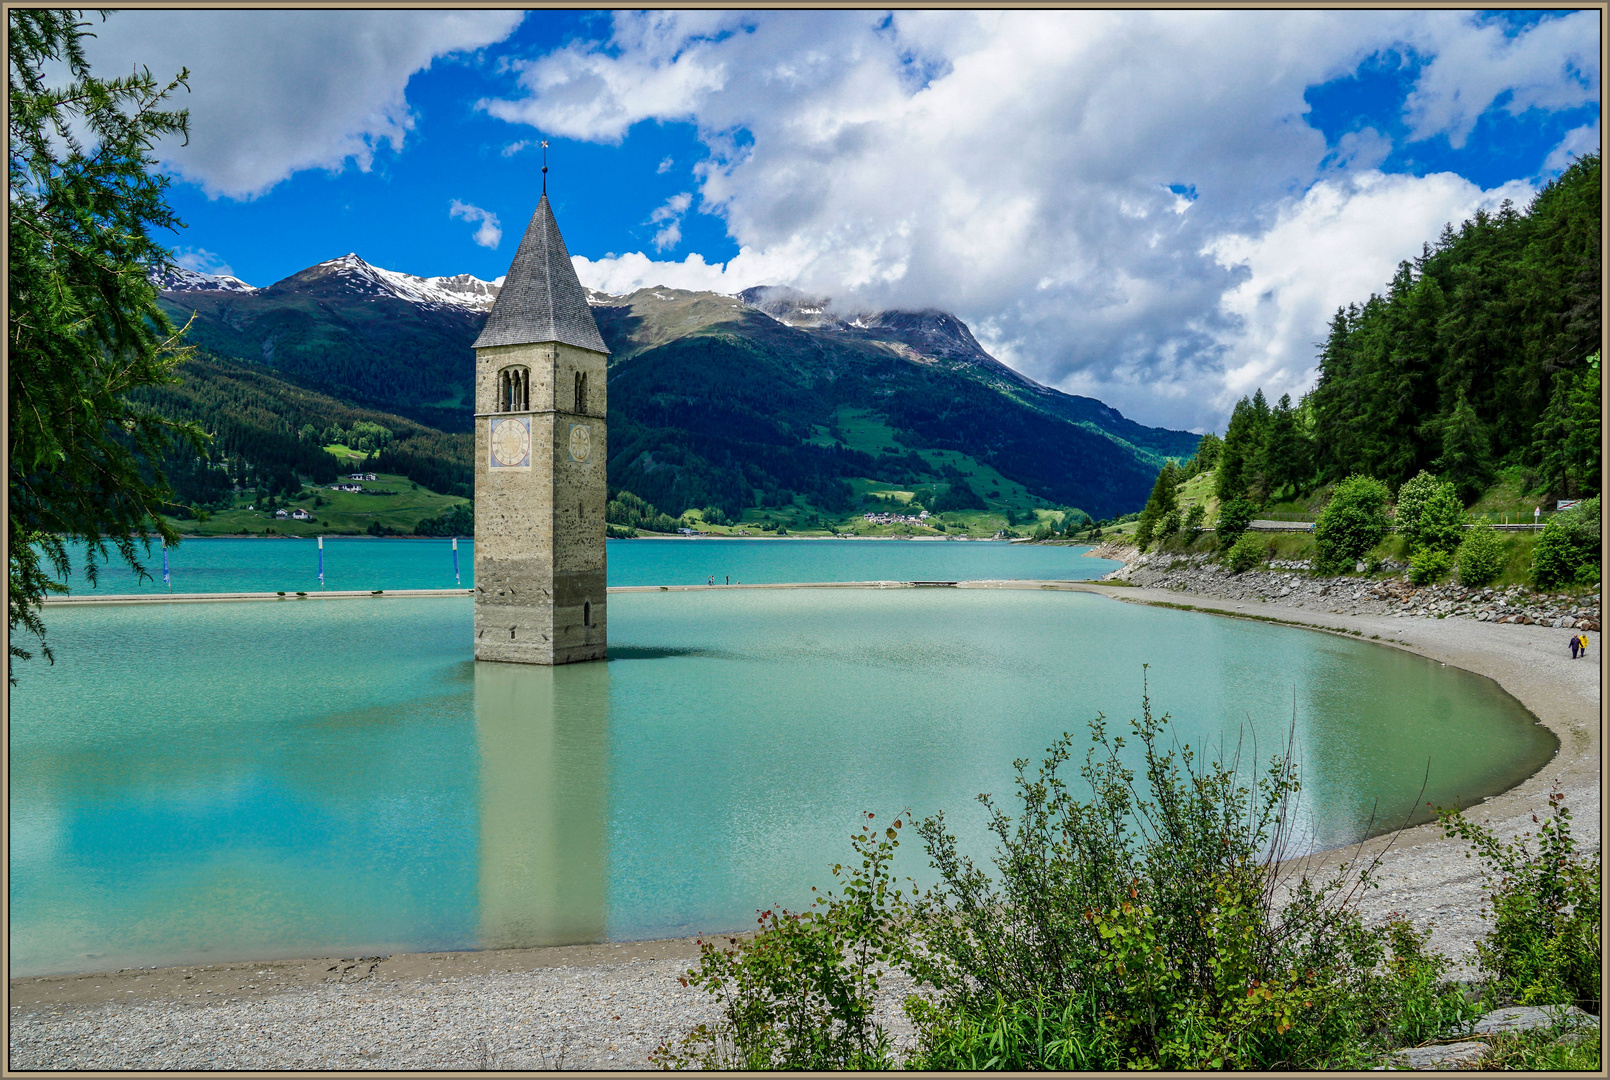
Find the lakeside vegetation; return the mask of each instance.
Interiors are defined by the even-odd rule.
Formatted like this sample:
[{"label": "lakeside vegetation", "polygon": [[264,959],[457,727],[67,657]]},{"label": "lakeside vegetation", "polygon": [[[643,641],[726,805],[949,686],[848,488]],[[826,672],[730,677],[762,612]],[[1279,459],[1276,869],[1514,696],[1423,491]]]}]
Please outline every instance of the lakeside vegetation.
[{"label": "lakeside vegetation", "polygon": [[[1127,1068],[1358,1069],[1385,1062],[1391,1051],[1466,1037],[1479,1016],[1502,1004],[1578,1005],[1597,1015],[1600,998],[1600,855],[1578,852],[1564,800],[1556,794],[1536,837],[1504,842],[1454,810],[1440,815],[1445,834],[1469,843],[1483,866],[1487,902],[1498,912],[1495,928],[1478,943],[1479,979],[1469,986],[1448,981],[1449,959],[1427,950],[1428,935],[1399,916],[1367,926],[1357,906],[1379,858],[1313,879],[1290,857],[1300,780],[1288,747],[1254,776],[1238,771],[1239,754],[1217,761],[1169,740],[1169,717],[1153,718],[1145,696],[1129,734],[1145,753],[1139,776],[1120,761],[1124,741],[1097,716],[1081,763],[1067,734],[1049,747],[1036,772],[1019,759],[1014,812],[981,795],[998,845],[992,873],[961,851],[941,812],[915,826],[939,881],[926,892],[893,877],[891,866],[909,811],[882,828],[869,812],[845,862],[830,868],[840,884],[803,911],[764,910],[754,935],[700,942],[700,961],[682,980],[712,993],[723,1017],[659,1048],[653,1059],[665,1068],[782,1069],[1106,1070]],[[1499,1063],[1571,1062],[1597,1069],[1598,1042],[1568,1043],[1558,1030],[1511,1037],[1498,1046]],[[873,1010],[879,986],[892,971],[911,977],[918,990],[902,1006],[916,1030],[916,1049],[901,1059]]]},{"label": "lakeside vegetation", "polygon": [[[1599,303],[1600,156],[1578,159],[1522,212],[1506,202],[1496,215],[1480,211],[1457,230],[1450,225],[1416,260],[1403,262],[1386,292],[1338,310],[1319,356],[1319,383],[1294,406],[1288,395],[1271,407],[1260,390],[1236,404],[1223,439],[1205,435],[1192,459],[1163,464],[1132,534],[1142,552],[1155,542],[1184,550],[1199,546],[1201,529],[1213,529],[1211,545],[1236,572],[1273,557],[1308,559],[1315,573],[1375,572],[1386,562],[1404,563],[1416,585],[1456,575],[1463,586],[1526,582],[1546,589],[1597,584],[1600,577],[1601,364]],[[1313,521],[1312,536],[1276,543],[1246,529],[1259,518]],[[1491,524],[1547,522],[1537,535],[1495,532]]]}]

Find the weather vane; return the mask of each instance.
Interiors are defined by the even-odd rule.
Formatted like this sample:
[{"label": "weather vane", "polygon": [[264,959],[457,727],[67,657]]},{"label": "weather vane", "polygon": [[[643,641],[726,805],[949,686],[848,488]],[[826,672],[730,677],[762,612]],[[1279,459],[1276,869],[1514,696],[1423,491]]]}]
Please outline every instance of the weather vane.
[{"label": "weather vane", "polygon": [[548,171],[548,167],[546,161],[547,151],[549,144],[547,140],[540,140],[540,145],[543,151],[543,165],[541,170],[542,176],[542,194],[546,196],[546,175]]}]

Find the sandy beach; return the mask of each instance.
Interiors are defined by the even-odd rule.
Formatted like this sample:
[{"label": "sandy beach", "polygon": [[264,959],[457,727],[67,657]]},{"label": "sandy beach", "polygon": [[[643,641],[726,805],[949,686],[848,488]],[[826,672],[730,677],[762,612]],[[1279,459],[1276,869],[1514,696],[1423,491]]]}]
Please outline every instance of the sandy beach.
[{"label": "sandy beach", "polygon": [[[676,982],[698,953],[693,941],[681,940],[504,951],[307,959],[10,979],[8,1062],[11,1069],[415,1069],[644,1068],[654,1047],[719,1014],[707,995]],[[965,582],[962,587],[1084,591],[1131,603],[1159,604],[1291,624],[1293,633],[1338,631],[1488,676],[1516,698],[1560,739],[1560,751],[1539,773],[1471,811],[1505,837],[1528,831],[1552,789],[1564,791],[1582,847],[1599,847],[1601,806],[1602,640],[1594,631],[1589,656],[1573,662],[1566,649],[1567,631],[1531,625],[1330,613],[1254,600],[1230,600],[1166,590],[1083,582]],[[1373,920],[1396,910],[1433,929],[1432,946],[1462,962],[1481,929],[1478,865],[1431,824],[1363,844],[1366,856],[1388,848],[1380,865],[1380,888],[1365,893],[1361,908]],[[897,1011],[906,986],[886,986],[878,1011],[901,1043],[908,1032]],[[1316,871],[1359,854],[1349,849],[1313,857]]]}]

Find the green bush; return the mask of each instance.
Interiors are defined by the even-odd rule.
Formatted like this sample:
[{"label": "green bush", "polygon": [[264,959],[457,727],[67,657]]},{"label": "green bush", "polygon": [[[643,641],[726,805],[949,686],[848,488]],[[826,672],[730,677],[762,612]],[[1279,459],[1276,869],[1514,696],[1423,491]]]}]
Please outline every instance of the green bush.
[{"label": "green bush", "polygon": [[918,1029],[919,1049],[904,1065],[910,1069],[1345,1068],[1362,1065],[1371,1047],[1423,1041],[1468,1024],[1475,1012],[1443,978],[1448,961],[1424,952],[1425,937],[1401,922],[1375,929],[1363,926],[1341,875],[1327,882],[1282,878],[1299,785],[1288,758],[1275,757],[1256,780],[1181,746],[1165,751],[1167,716],[1155,721],[1144,698],[1141,718],[1130,725],[1146,760],[1142,778],[1124,765],[1101,717],[1091,724],[1091,746],[1079,771],[1091,801],[1078,800],[1060,773],[1072,755],[1068,735],[1054,743],[1034,777],[1017,761],[1019,813],[1010,817],[983,796],[1000,849],[991,874],[964,857],[938,815],[919,826],[940,881],[914,908],[921,944],[905,965],[938,1000],[908,1000],[907,1012]]},{"label": "green bush", "polygon": [[899,819],[880,833],[874,829],[870,812],[859,834],[850,837],[855,854],[852,866],[834,866],[833,875],[847,878],[842,895],[825,894],[807,912],[763,911],[758,919],[760,929],[752,939],[728,938],[726,947],[700,940],[700,965],[678,980],[684,985],[697,984],[722,1001],[724,1017],[713,1027],[701,1024],[676,1044],[661,1043],[650,1060],[666,1069],[694,1067],[753,1070],[796,1069],[823,1070],[887,1068],[893,1064],[888,1034],[871,1017],[881,976],[892,963],[907,958],[906,940],[898,931],[897,918],[909,902],[888,871],[898,842]]},{"label": "green bush", "polygon": [[1194,541],[1201,533],[1206,514],[1205,504],[1197,503],[1191,506],[1184,519],[1183,524],[1189,540]]},{"label": "green bush", "polygon": [[1236,497],[1221,505],[1215,528],[1220,550],[1228,550],[1245,531],[1256,515],[1256,506],[1246,497]]},{"label": "green bush", "polygon": [[1459,546],[1463,538],[1464,507],[1452,483],[1439,483],[1426,499],[1422,507],[1415,536],[1409,549],[1430,548],[1451,555]]},{"label": "green bush", "polygon": [[1266,543],[1255,534],[1250,532],[1243,532],[1230,549],[1226,556],[1226,564],[1233,573],[1242,573],[1262,561],[1266,552]]},{"label": "green bush", "polygon": [[[1034,775],[1027,760],[1016,761],[1018,807],[1011,815],[981,795],[999,848],[992,873],[963,856],[941,813],[918,826],[939,883],[925,894],[897,891],[889,872],[901,822],[879,834],[869,819],[852,841],[855,855],[842,896],[826,895],[804,914],[761,912],[755,937],[701,944],[700,966],[686,978],[720,998],[723,1018],[657,1050],[652,1060],[668,1067],[969,1070],[1162,1068],[1347,1069],[1368,1065],[1385,1049],[1463,1033],[1480,1010],[1444,978],[1450,961],[1425,951],[1427,936],[1401,920],[1367,928],[1352,901],[1373,865],[1342,869],[1327,881],[1297,877],[1289,848],[1298,822],[1298,779],[1289,755],[1273,757],[1261,774],[1244,775],[1236,747],[1225,765],[1172,742],[1143,693],[1140,717],[1129,724],[1145,765],[1140,776],[1119,756],[1125,745],[1097,715],[1075,788],[1062,775],[1074,752],[1070,735],[1054,741]],[[927,991],[905,1001],[918,1046],[900,1063],[871,1011],[880,977],[898,967]]]},{"label": "green bush", "polygon": [[1405,538],[1411,552],[1417,544],[1421,514],[1427,500],[1439,487],[1439,481],[1427,471],[1422,470],[1412,478],[1404,482],[1398,491],[1393,522],[1399,535]]},{"label": "green bush", "polygon": [[1181,515],[1178,509],[1174,508],[1169,510],[1162,518],[1157,530],[1157,536],[1161,539],[1165,539],[1179,532],[1182,524]]},{"label": "green bush", "polygon": [[1494,582],[1503,571],[1505,558],[1496,530],[1486,524],[1479,524],[1466,530],[1464,539],[1457,552],[1458,575],[1460,584],[1467,587],[1478,588]]},{"label": "green bush", "polygon": [[1425,545],[1411,556],[1409,576],[1411,582],[1418,585],[1432,583],[1442,578],[1453,565],[1453,556],[1439,548]]},{"label": "green bush", "polygon": [[1316,550],[1315,569],[1322,573],[1340,573],[1351,569],[1385,536],[1387,524],[1385,513],[1388,492],[1386,486],[1372,477],[1354,474],[1336,485],[1314,528]]},{"label": "green bush", "polygon": [[1601,898],[1602,860],[1599,852],[1578,856],[1562,792],[1550,793],[1548,818],[1541,822],[1533,845],[1529,833],[1503,843],[1488,829],[1452,811],[1440,814],[1445,834],[1471,842],[1482,863],[1495,928],[1476,946],[1478,963],[1507,998],[1521,1004],[1576,1004],[1596,1015],[1601,1011]]},{"label": "green bush", "polygon": [[1536,585],[1543,588],[1569,584],[1576,581],[1590,582],[1598,579],[1601,547],[1600,526],[1600,497],[1594,497],[1569,510],[1556,515],[1544,528],[1538,537],[1533,554],[1533,578]]}]

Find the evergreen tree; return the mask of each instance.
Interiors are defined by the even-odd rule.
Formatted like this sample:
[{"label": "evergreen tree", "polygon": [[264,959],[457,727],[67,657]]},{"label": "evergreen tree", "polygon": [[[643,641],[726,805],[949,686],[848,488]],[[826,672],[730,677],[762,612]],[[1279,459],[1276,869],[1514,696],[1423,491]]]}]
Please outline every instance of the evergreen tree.
[{"label": "evergreen tree", "polygon": [[1442,426],[1442,454],[1436,463],[1437,467],[1452,483],[1462,499],[1474,501],[1492,480],[1493,473],[1488,435],[1468,400],[1464,390],[1460,390],[1451,414]]},{"label": "evergreen tree", "polygon": [[1248,494],[1260,477],[1261,454],[1264,438],[1263,426],[1267,419],[1268,410],[1260,388],[1256,400],[1243,397],[1235,406],[1220,450],[1216,483],[1216,495],[1223,502]]},{"label": "evergreen tree", "polygon": [[1170,512],[1175,510],[1177,505],[1176,491],[1180,480],[1180,469],[1171,458],[1164,465],[1159,473],[1147,503],[1142,511],[1138,521],[1136,537],[1138,546],[1143,550],[1150,542],[1156,529]]},{"label": "evergreen tree", "polygon": [[[171,265],[171,255],[150,233],[181,226],[163,197],[169,181],[158,172],[151,147],[163,136],[186,133],[187,114],[160,108],[187,75],[164,85],[146,70],[106,81],[92,75],[82,47],[87,25],[73,10],[15,9],[9,13],[9,361],[10,415],[9,590],[10,660],[31,657],[16,644],[19,628],[38,636],[49,660],[39,605],[47,592],[60,591],[45,563],[64,579],[70,571],[64,540],[86,544],[84,575],[92,582],[110,547],[144,577],[135,544],[179,543],[179,536],[159,515],[177,507],[159,464],[178,440],[199,453],[206,443],[200,430],[130,403],[131,390],[173,381],[172,370],[186,356],[175,330],[160,308],[150,271]],[[48,86],[46,71],[65,74],[67,86]]]}]

